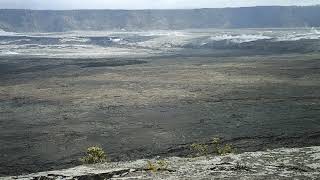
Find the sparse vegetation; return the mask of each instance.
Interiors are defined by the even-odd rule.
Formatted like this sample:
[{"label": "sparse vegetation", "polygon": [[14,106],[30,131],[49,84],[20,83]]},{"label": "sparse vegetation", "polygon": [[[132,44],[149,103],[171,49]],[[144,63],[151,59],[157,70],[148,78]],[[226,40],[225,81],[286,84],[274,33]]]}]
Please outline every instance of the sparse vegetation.
[{"label": "sparse vegetation", "polygon": [[214,138],[213,137],[211,146],[210,146],[206,144],[197,143],[193,143],[190,147],[190,149],[193,155],[196,156],[203,156],[207,155],[211,153],[221,155],[225,155],[236,152],[235,151],[235,149],[231,146],[233,145],[227,144],[223,145],[221,144],[221,140],[218,138]]},{"label": "sparse vegetation", "polygon": [[148,170],[154,172],[160,171],[164,171],[168,170],[168,165],[169,165],[167,161],[163,160],[160,160],[158,161],[154,163],[153,163],[150,161],[147,162],[147,165],[146,170]]},{"label": "sparse vegetation", "polygon": [[107,157],[106,154],[102,148],[96,146],[92,146],[87,149],[86,156],[80,159],[81,162],[85,164],[89,164],[102,163],[107,161]]},{"label": "sparse vegetation", "polygon": [[151,161],[147,161],[147,165],[146,169],[152,171],[152,172],[156,172],[158,170],[156,164],[152,163]]},{"label": "sparse vegetation", "polygon": [[194,154],[196,156],[201,156],[209,154],[209,146],[205,144],[204,144],[195,143],[191,145],[191,150]]},{"label": "sparse vegetation", "polygon": [[226,155],[232,153],[236,152],[235,151],[235,149],[231,146],[233,145],[228,144],[222,145],[221,142],[220,138],[213,138],[212,143],[213,149],[213,153],[215,153],[219,155]]},{"label": "sparse vegetation", "polygon": [[220,148],[220,142],[221,144],[220,139],[221,138],[216,138],[216,137],[212,139],[212,145],[213,147],[212,148],[214,153],[218,153],[218,152]]},{"label": "sparse vegetation", "polygon": [[220,155],[226,155],[232,153],[236,152],[235,151],[235,150],[230,144],[226,144],[226,145],[218,147],[218,149],[217,154]]}]

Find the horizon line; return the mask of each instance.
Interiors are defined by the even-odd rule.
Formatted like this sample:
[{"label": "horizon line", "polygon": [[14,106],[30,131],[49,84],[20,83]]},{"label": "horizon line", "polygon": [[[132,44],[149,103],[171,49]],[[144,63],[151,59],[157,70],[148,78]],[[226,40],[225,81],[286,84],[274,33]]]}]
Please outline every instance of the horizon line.
[{"label": "horizon line", "polygon": [[40,11],[66,11],[93,10],[113,10],[132,11],[138,11],[157,10],[192,10],[211,9],[229,9],[248,8],[267,7],[315,7],[319,6],[320,8],[320,4],[316,4],[314,5],[274,5],[256,6],[247,6],[231,7],[233,6],[227,7],[220,7],[198,8],[153,8],[147,9],[149,8],[133,9],[112,8],[108,9],[101,8],[83,9],[41,9],[22,8],[0,8],[0,10],[21,10]]}]

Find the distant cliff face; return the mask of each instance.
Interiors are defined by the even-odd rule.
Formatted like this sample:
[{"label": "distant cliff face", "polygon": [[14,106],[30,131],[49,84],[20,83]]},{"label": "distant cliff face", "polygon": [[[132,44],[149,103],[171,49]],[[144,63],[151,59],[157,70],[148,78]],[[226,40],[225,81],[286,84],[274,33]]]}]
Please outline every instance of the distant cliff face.
[{"label": "distant cliff face", "polygon": [[205,28],[256,28],[279,27],[293,27],[320,26],[320,6],[298,7],[259,7],[237,8],[207,9],[181,10],[89,10],[76,10],[56,11],[42,10],[38,11],[34,10],[0,10],[0,28],[5,31],[22,32],[57,32],[75,30],[117,30],[121,29],[132,30],[148,30],[163,29],[161,30],[176,29]]}]

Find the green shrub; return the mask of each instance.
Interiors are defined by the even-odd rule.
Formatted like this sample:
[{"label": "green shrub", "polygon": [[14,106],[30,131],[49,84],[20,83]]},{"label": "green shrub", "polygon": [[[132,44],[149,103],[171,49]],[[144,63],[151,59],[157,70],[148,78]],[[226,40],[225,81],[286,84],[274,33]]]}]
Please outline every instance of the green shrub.
[{"label": "green shrub", "polygon": [[218,153],[218,152],[220,148],[220,142],[221,144],[220,138],[216,138],[216,137],[212,139],[212,149],[213,153]]},{"label": "green shrub", "polygon": [[147,165],[146,170],[152,171],[153,172],[169,170],[167,169],[168,167],[168,162],[164,160],[160,160],[155,163],[150,162],[152,161],[147,161]]},{"label": "green shrub", "polygon": [[167,161],[163,160],[159,160],[157,163],[160,169],[167,169],[169,164],[168,163]]},{"label": "green shrub", "polygon": [[223,146],[218,148],[217,154],[222,155],[228,155],[226,154],[234,153],[235,150],[234,149],[230,144],[227,144]]},{"label": "green shrub", "polygon": [[207,155],[209,152],[209,146],[205,144],[201,144],[195,143],[191,145],[191,150],[196,156],[200,156]]},{"label": "green shrub", "polygon": [[154,165],[151,161],[147,161],[147,165],[146,169],[151,171],[154,172],[158,171],[158,169],[155,163]]},{"label": "green shrub", "polygon": [[223,145],[221,144],[221,140],[218,138],[213,138],[210,146],[205,144],[203,144],[195,143],[190,146],[192,154],[195,156],[202,156],[207,155],[210,153],[221,155],[225,155],[236,152],[235,151],[235,149],[229,144]]},{"label": "green shrub", "polygon": [[102,163],[107,161],[107,157],[103,149],[99,147],[95,146],[91,147],[90,147],[87,149],[86,156],[80,159],[84,164],[89,164]]},{"label": "green shrub", "polygon": [[215,153],[219,155],[226,155],[232,153],[236,152],[235,151],[235,150],[230,144],[222,145],[221,144],[221,140],[218,138],[213,138],[212,143],[213,153]]}]

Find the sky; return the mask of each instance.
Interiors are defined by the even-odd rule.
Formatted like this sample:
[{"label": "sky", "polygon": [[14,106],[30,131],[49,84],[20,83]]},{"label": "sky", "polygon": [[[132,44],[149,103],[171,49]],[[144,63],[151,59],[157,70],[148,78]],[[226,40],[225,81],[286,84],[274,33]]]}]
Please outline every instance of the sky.
[{"label": "sky", "polygon": [[302,6],[320,4],[320,0],[0,0],[0,9],[176,9],[199,8],[210,8],[233,7],[262,6],[277,5],[285,6],[292,5]]}]

